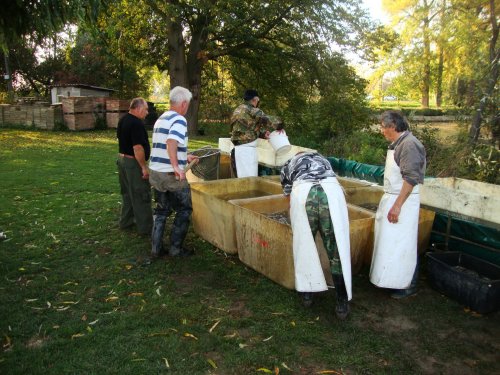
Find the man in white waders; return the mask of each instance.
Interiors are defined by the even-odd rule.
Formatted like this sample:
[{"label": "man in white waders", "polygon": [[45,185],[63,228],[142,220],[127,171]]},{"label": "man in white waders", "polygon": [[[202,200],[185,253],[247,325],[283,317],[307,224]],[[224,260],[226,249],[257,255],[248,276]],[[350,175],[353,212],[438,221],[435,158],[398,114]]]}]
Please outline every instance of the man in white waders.
[{"label": "man in white waders", "polygon": [[378,287],[396,289],[390,296],[397,299],[414,295],[417,291],[416,287],[418,278],[417,249],[419,213],[420,206],[419,185],[423,183],[426,165],[426,155],[424,147],[420,141],[413,136],[409,129],[409,125],[403,115],[395,111],[387,111],[382,114],[381,121],[381,131],[385,138],[391,142],[387,155],[384,176],[384,194],[380,202],[375,219],[375,234],[374,249],[369,280]]},{"label": "man in white waders", "polygon": [[293,236],[293,246],[295,277],[295,288],[301,294],[304,306],[309,307],[312,303],[313,292],[319,292],[328,290],[314,238],[319,230],[328,255],[337,298],[336,311],[337,318],[344,319],[349,315],[349,301],[352,297],[351,286],[351,266],[348,213],[344,194],[327,159],[317,153],[298,153],[281,168],[281,182],[284,193],[290,200],[290,213]]}]

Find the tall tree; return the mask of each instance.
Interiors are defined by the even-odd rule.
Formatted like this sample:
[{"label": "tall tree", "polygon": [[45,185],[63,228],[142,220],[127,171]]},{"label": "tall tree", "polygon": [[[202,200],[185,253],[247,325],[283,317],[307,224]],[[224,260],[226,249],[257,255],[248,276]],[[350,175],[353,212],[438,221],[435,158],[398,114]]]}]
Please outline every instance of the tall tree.
[{"label": "tall tree", "polygon": [[0,14],[0,48],[4,52],[5,60],[5,71],[10,72],[9,61],[9,46],[16,44],[19,45],[26,38],[38,42],[46,37],[60,31],[68,23],[83,20],[95,20],[106,0],[67,0],[63,1],[57,0],[17,0],[15,1],[8,1],[2,4],[2,11]]},{"label": "tall tree", "polygon": [[482,124],[485,116],[490,115],[491,119],[492,134],[495,139],[495,143],[499,140],[500,134],[500,115],[498,95],[495,95],[495,90],[498,94],[497,82],[498,82],[500,59],[500,48],[498,47],[499,25],[499,9],[495,4],[495,0],[490,0],[477,5],[478,16],[484,19],[488,20],[490,33],[488,49],[488,69],[485,75],[485,86],[481,93],[481,98],[478,106],[475,112],[469,134],[470,143],[475,144],[478,140]]},{"label": "tall tree", "polygon": [[[163,2],[152,0],[144,0],[144,3],[133,3],[134,13],[124,14],[123,21],[140,25],[136,27],[142,31],[140,39],[146,41],[143,57],[155,62],[160,70],[168,69],[171,86],[182,85],[190,89],[193,94],[193,100],[187,115],[192,131],[196,131],[202,84],[202,72],[208,61],[216,61],[226,56],[233,62],[244,62],[255,57],[260,57],[251,68],[255,72],[262,72],[271,70],[266,58],[277,62],[281,59],[291,59],[309,64],[312,71],[319,71],[312,66],[321,64],[321,58],[332,44],[339,48],[356,45],[362,36],[362,31],[366,29],[366,19],[356,0],[338,0],[332,1],[310,0],[274,0],[262,2],[242,2],[238,0],[170,0]],[[298,72],[281,71],[280,76],[272,77],[274,84],[282,89],[283,76],[293,73],[298,75],[302,69],[296,64]],[[258,86],[257,82],[240,81],[241,86]],[[136,12],[148,14],[142,21],[136,17]],[[122,8],[128,1],[121,1]]]},{"label": "tall tree", "polygon": [[418,84],[421,94],[421,101],[422,107],[429,108],[429,101],[431,82],[431,63],[434,57],[430,47],[434,39],[433,31],[436,23],[435,19],[439,14],[438,0],[401,0],[397,1],[383,0],[382,4],[385,10],[391,14],[393,18],[392,24],[401,34],[403,42],[406,48],[400,50],[400,56],[401,64],[407,65],[406,70],[411,67],[418,77]]}]

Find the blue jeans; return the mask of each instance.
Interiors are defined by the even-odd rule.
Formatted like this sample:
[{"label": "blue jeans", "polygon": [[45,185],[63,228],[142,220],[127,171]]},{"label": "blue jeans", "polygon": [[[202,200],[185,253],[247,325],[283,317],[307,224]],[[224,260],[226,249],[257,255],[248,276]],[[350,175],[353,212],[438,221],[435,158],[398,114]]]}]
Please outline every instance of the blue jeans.
[{"label": "blue jeans", "polygon": [[192,210],[191,191],[189,186],[178,190],[162,192],[154,189],[156,207],[154,210],[154,219],[152,235],[152,251],[153,255],[161,255],[164,253],[163,244],[163,236],[167,217],[175,210],[175,215],[174,222],[170,234],[170,253],[176,253],[180,251],[184,240],[188,232]]}]

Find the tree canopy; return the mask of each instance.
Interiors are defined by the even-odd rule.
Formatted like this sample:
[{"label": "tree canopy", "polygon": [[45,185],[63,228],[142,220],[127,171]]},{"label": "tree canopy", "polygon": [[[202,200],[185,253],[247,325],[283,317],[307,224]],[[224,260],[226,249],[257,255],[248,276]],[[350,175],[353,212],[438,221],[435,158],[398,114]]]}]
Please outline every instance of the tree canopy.
[{"label": "tree canopy", "polygon": [[[194,94],[188,117],[192,130],[196,129],[200,99],[205,88],[202,78],[209,61],[224,64],[237,92],[241,92],[244,88],[253,87],[259,89],[265,97],[271,99],[265,104],[276,110],[304,104],[309,97],[321,98],[323,93],[320,82],[328,80],[325,67],[333,59],[339,62],[340,68],[346,61],[336,52],[357,47],[370,31],[368,20],[356,1],[350,0],[323,1],[311,0],[296,0],[253,2],[242,2],[234,0],[214,1],[172,1],[161,2],[146,0],[138,2],[120,1],[120,7],[109,6],[114,11],[101,15],[99,26],[101,31],[120,33],[121,45],[127,55],[142,58],[141,65],[154,64],[160,71],[168,69],[171,86],[181,85],[190,89]],[[349,70],[339,69],[338,74],[343,74]],[[357,100],[362,100],[359,94]]]}]

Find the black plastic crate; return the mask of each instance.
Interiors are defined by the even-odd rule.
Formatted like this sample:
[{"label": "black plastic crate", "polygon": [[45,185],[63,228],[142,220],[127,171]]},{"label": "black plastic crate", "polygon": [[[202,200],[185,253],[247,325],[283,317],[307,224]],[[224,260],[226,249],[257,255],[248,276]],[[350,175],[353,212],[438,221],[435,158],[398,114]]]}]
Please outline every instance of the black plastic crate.
[{"label": "black plastic crate", "polygon": [[429,252],[426,254],[427,258],[427,264],[428,278],[432,286],[444,294],[475,311],[483,314],[499,310],[500,308],[500,267],[488,262],[461,252],[449,251],[451,252]]}]

